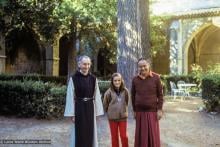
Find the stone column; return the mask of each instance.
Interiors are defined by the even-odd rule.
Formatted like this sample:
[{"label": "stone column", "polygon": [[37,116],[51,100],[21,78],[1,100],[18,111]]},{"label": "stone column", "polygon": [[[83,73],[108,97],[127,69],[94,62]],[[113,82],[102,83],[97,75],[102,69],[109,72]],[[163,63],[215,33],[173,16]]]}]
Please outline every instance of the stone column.
[{"label": "stone column", "polygon": [[179,37],[179,21],[174,21],[171,23],[170,30],[170,51],[169,49],[170,55],[170,74],[172,75],[176,75],[178,72],[178,55],[179,41],[178,43]]},{"label": "stone column", "polygon": [[59,43],[60,37],[58,37],[54,40],[53,49],[53,75],[55,76],[59,76],[59,58],[60,60],[59,55]]},{"label": "stone column", "polygon": [[178,38],[178,52],[177,59],[178,57],[177,66],[177,71],[178,75],[183,74],[183,70],[184,72],[183,67],[184,67],[183,62],[184,64],[183,59],[184,61],[183,56],[183,49],[184,51],[183,44],[183,30],[182,21],[180,18],[179,23]]},{"label": "stone column", "polygon": [[59,38],[55,38],[53,42],[53,44],[48,43],[46,49],[46,75],[57,76],[59,75]]}]

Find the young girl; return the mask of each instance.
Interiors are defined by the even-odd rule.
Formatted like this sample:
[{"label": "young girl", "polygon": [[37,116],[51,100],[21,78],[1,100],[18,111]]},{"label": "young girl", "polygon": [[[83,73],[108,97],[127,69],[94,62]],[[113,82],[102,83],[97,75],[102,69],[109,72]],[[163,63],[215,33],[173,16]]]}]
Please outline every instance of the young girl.
[{"label": "young girl", "polygon": [[112,75],[111,82],[111,87],[105,92],[104,97],[104,101],[103,103],[105,111],[107,114],[109,121],[110,128],[111,134],[112,143],[112,147],[119,147],[119,133],[121,139],[122,147],[128,147],[128,142],[127,131],[127,126],[128,108],[129,94],[127,89],[124,84],[124,81],[120,73],[115,73]]}]

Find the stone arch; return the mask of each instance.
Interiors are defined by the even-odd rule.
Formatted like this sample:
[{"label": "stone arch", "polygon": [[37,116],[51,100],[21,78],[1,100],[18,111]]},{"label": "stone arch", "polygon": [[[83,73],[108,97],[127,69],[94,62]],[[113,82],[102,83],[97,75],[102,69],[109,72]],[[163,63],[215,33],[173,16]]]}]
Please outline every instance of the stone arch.
[{"label": "stone arch", "polygon": [[6,62],[6,73],[21,74],[26,74],[35,73],[42,74],[43,72],[43,54],[41,49],[39,43],[37,35],[32,29],[27,28],[23,28],[21,29],[14,29],[7,34],[6,39],[6,57],[7,55]]},{"label": "stone arch", "polygon": [[[209,53],[210,58],[206,57],[205,57],[204,53],[205,51],[201,46],[210,42],[211,40],[208,38],[211,37],[213,38],[213,34],[220,31],[220,28],[212,24],[214,23],[210,22],[207,22],[209,23],[204,23],[199,26],[194,28],[194,30],[188,33],[188,36],[190,36],[183,46],[184,64],[183,62],[184,68],[184,73],[186,74],[190,72],[190,63],[194,63],[199,64],[205,69],[206,69],[207,65],[206,65],[208,61],[212,61],[215,63],[220,61],[215,56],[216,55],[210,55],[214,52],[210,50]],[[192,61],[192,45],[193,43],[196,44],[196,50],[193,55],[194,61]],[[215,54],[220,54],[220,52],[218,48],[215,52]],[[212,57],[216,58],[217,59],[211,59]],[[206,61],[201,61],[205,59]],[[217,37],[219,38],[220,37],[216,36]],[[215,42],[220,42],[218,41],[217,41]],[[203,58],[201,57],[202,55],[203,57]],[[207,54],[206,56],[208,56]]]},{"label": "stone arch", "polygon": [[190,36],[183,46],[183,55],[184,61],[183,66],[184,70],[183,70],[186,75],[188,72],[188,60],[189,48],[192,41],[198,33],[202,31],[208,27],[212,25],[212,23],[204,23],[194,28],[193,31],[189,32],[188,32],[187,36]]},{"label": "stone arch", "polygon": [[[220,20],[220,19],[218,20],[219,17],[203,17],[203,18],[183,19],[178,19],[173,21],[171,26],[170,27],[170,73],[173,74],[186,74],[188,73],[189,63],[188,57],[189,53],[189,49],[192,42],[197,35],[204,30],[210,33],[211,32],[207,31],[210,27],[211,26],[219,26]],[[215,28],[210,30],[215,32]],[[171,33],[173,32],[172,31],[176,33],[176,35]],[[214,19],[215,20],[217,21],[215,23]]]},{"label": "stone arch", "polygon": [[188,54],[186,58],[188,62],[188,67],[187,69],[189,73],[190,71],[190,64],[194,63],[198,64],[205,70],[207,69],[208,65],[219,63],[220,63],[220,57],[219,59],[220,53],[220,27],[214,26],[216,25],[211,24],[203,29],[200,29],[193,37],[189,45],[186,49],[188,51],[187,55]]}]

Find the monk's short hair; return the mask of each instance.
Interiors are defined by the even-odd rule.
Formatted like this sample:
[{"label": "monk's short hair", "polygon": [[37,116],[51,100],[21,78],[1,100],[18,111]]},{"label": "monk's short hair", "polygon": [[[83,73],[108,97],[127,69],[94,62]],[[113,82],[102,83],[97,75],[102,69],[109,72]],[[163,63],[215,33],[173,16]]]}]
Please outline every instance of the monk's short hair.
[{"label": "monk's short hair", "polygon": [[91,63],[91,58],[90,57],[86,55],[83,55],[78,58],[78,63],[82,63],[80,62],[84,59],[89,59]]}]

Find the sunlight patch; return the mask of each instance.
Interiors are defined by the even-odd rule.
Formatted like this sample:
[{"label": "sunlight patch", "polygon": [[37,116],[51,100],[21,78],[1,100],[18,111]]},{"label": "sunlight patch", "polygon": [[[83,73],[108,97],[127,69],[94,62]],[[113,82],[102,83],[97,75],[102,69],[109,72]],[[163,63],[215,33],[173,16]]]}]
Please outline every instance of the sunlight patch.
[{"label": "sunlight patch", "polygon": [[185,112],[199,112],[197,111],[188,109],[180,108],[175,109],[178,111]]}]

